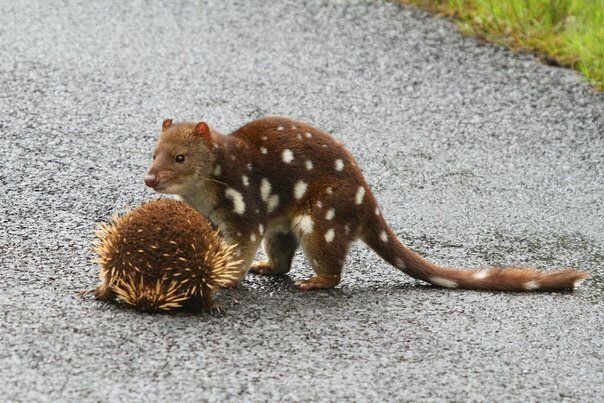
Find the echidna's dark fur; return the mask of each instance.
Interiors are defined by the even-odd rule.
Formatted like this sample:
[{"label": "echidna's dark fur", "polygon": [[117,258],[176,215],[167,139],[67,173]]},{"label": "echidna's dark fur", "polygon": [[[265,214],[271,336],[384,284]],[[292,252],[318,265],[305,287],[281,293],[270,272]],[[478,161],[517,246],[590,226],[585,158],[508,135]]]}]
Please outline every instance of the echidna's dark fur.
[{"label": "echidna's dark fur", "polygon": [[234,256],[234,246],[228,246],[200,213],[181,202],[169,199],[160,199],[145,204],[120,216],[115,215],[109,223],[102,224],[96,234],[97,238],[94,244],[94,250],[98,255],[97,261],[100,265],[100,278],[102,282],[94,291],[95,296],[102,300],[119,300],[138,309],[149,311],[166,311],[186,306],[193,309],[211,311],[217,309],[214,299],[217,289],[231,283],[241,275],[237,268],[239,263]]}]

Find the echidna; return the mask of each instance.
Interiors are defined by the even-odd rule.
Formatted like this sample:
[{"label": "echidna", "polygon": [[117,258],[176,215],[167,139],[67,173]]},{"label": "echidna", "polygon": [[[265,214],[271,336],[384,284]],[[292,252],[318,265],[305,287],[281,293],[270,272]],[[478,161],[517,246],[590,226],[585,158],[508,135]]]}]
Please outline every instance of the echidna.
[{"label": "echidna", "polygon": [[219,310],[213,299],[218,288],[227,286],[238,280],[241,275],[234,253],[234,245],[228,246],[211,226],[207,219],[198,212],[182,202],[170,199],[161,199],[146,203],[120,216],[115,215],[109,223],[102,224],[97,231],[93,249],[98,255],[97,261],[100,265],[100,278],[102,282],[93,292],[98,299],[108,301],[117,299],[138,309],[149,311],[166,311],[182,307],[208,311]]}]

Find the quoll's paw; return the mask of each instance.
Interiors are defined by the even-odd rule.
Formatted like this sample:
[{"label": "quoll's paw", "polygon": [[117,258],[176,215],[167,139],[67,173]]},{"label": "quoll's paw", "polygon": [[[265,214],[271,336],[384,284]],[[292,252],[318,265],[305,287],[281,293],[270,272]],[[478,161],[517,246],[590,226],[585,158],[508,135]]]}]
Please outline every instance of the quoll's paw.
[{"label": "quoll's paw", "polygon": [[256,274],[266,275],[270,275],[275,274],[274,271],[273,267],[267,262],[269,261],[264,261],[260,262],[254,262],[251,266],[249,271]]},{"label": "quoll's paw", "polygon": [[305,290],[322,289],[331,288],[339,284],[340,280],[340,276],[336,275],[332,276],[314,276],[308,279],[304,280],[300,280],[295,283],[301,290]]}]

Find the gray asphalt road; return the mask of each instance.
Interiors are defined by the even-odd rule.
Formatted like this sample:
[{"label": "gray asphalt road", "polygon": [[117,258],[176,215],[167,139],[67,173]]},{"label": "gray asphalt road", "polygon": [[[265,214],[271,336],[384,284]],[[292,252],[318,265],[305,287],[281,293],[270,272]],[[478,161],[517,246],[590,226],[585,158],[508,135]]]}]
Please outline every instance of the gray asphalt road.
[{"label": "gray asphalt road", "polygon": [[[0,400],[134,401],[139,400],[412,400],[601,401],[604,394],[604,95],[593,93],[576,73],[535,63],[533,59],[461,37],[450,23],[410,8],[370,2],[287,1],[105,2],[72,1],[51,5],[45,1],[0,1],[0,365]],[[73,292],[91,287],[97,280],[89,245],[96,224],[115,211],[156,197],[141,183],[162,118],[205,119],[226,132],[263,114],[282,114],[308,120],[336,135],[355,154],[395,231],[406,243],[437,263],[459,266],[519,264],[547,268],[574,266],[590,271],[592,278],[575,294],[510,294],[444,290],[425,286],[392,269],[362,245],[356,245],[349,258],[343,283],[334,290],[310,293],[298,292],[292,283],[311,272],[299,255],[290,276],[274,279],[250,275],[240,289],[219,296],[230,315],[220,318],[189,314],[147,315],[75,297]]]}]

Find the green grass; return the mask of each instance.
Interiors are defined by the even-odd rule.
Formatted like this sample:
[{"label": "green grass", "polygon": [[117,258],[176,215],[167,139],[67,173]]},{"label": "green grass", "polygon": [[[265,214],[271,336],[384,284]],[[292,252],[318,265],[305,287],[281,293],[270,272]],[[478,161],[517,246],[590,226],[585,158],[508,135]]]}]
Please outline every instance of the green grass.
[{"label": "green grass", "polygon": [[399,0],[402,2],[419,6],[438,14],[458,19],[461,30],[468,34],[474,35],[491,42],[506,46],[516,51],[524,51],[535,52],[541,60],[547,63],[569,67],[581,71],[590,83],[599,90],[604,90],[604,0]]}]

